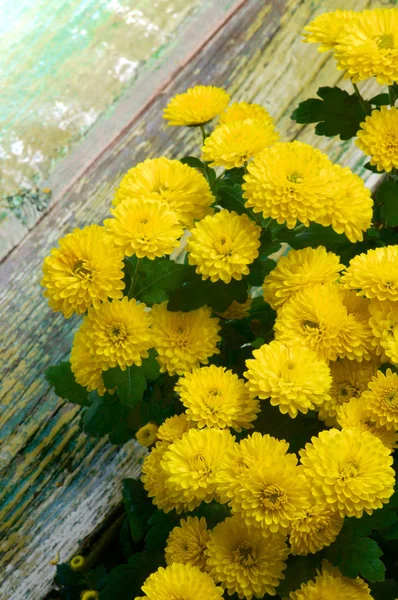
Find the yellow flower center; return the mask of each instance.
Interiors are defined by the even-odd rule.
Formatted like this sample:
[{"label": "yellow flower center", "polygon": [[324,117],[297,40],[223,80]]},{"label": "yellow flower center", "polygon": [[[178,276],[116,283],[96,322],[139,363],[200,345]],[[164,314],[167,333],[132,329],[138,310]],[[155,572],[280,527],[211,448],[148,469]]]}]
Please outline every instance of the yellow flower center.
[{"label": "yellow flower center", "polygon": [[[385,145],[388,150],[395,151],[398,149],[398,137],[396,133],[395,132],[391,132],[386,134],[385,139]],[[391,286],[391,282],[387,282],[386,281],[386,285],[389,283]]]},{"label": "yellow flower center", "polygon": [[306,331],[307,330],[319,329],[319,324],[313,321],[307,320],[306,319],[303,323],[303,327]]},{"label": "yellow flower center", "polygon": [[384,34],[379,37],[379,38],[377,42],[378,47],[381,49],[394,49],[394,38],[392,34]]},{"label": "yellow flower center", "polygon": [[208,475],[211,473],[211,469],[207,462],[206,458],[203,454],[198,454],[192,458],[192,468],[197,471],[201,474],[204,475]]},{"label": "yellow flower center", "polygon": [[93,275],[93,270],[90,266],[88,261],[84,259],[82,259],[77,261],[72,270],[75,276],[82,280],[91,280]]},{"label": "yellow flower center", "polygon": [[125,326],[121,323],[116,323],[109,326],[107,331],[110,339],[113,341],[121,342],[125,340],[127,336],[127,331]]},{"label": "yellow flower center", "polygon": [[293,172],[287,177],[288,181],[294,183],[302,183],[303,181],[301,174],[295,171],[294,172]]},{"label": "yellow flower center", "polygon": [[394,409],[398,410],[398,390],[393,388],[393,389],[386,390],[383,396],[383,400],[388,407],[390,409]]},{"label": "yellow flower center", "polygon": [[218,254],[226,256],[231,256],[234,252],[233,246],[231,240],[230,240],[225,237],[221,237],[218,241],[216,239],[215,245],[215,249]]},{"label": "yellow flower center", "polygon": [[350,384],[346,383],[345,383],[338,387],[338,396],[340,401],[343,402],[347,402],[353,397],[359,397],[361,392],[359,388]]},{"label": "yellow flower center", "polygon": [[352,462],[348,462],[340,467],[340,482],[344,483],[356,477],[357,476],[359,471],[357,466],[353,463]]},{"label": "yellow flower center", "polygon": [[262,496],[262,503],[264,507],[271,509],[277,509],[281,507],[286,501],[286,495],[284,491],[280,487],[276,485],[268,485],[263,489]]},{"label": "yellow flower center", "polygon": [[242,564],[245,566],[250,566],[254,564],[256,560],[256,552],[254,548],[247,542],[242,542],[233,553],[235,562]]}]

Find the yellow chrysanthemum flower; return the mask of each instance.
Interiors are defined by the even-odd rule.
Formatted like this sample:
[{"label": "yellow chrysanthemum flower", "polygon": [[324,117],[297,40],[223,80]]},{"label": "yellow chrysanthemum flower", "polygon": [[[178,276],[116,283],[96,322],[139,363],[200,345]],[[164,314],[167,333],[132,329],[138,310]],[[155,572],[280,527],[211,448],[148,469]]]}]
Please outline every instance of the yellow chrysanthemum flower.
[{"label": "yellow chrysanthemum flower", "polygon": [[182,502],[188,505],[190,510],[196,508],[202,501],[209,502],[213,499],[217,481],[216,473],[220,458],[233,447],[234,439],[227,430],[209,428],[204,430],[191,429],[179,440],[172,442],[165,453],[161,463],[167,478],[167,482],[175,491],[172,495],[173,501]]},{"label": "yellow chrysanthemum flower", "polygon": [[158,439],[165,442],[171,443],[177,439],[180,439],[194,424],[188,420],[187,415],[184,413],[180,415],[175,415],[166,419],[163,423],[159,428],[157,434]]},{"label": "yellow chrysanthemum flower", "polygon": [[290,417],[295,418],[299,412],[306,414],[309,409],[314,409],[323,403],[328,396],[328,391],[331,384],[331,377],[329,368],[325,362],[321,361],[313,351],[304,347],[289,346],[277,341],[263,345],[260,349],[252,351],[254,358],[246,361],[247,370],[244,374],[248,381],[247,385],[251,393],[263,399],[269,399],[272,406],[277,406],[282,414],[288,413]]},{"label": "yellow chrysanthemum flower", "polygon": [[231,279],[241,280],[243,275],[249,275],[249,266],[258,256],[258,250],[260,243],[261,228],[253,223],[246,214],[239,215],[232,211],[222,210],[212,216],[208,216],[196,224],[188,240],[187,247],[189,264],[196,266],[196,272],[202,275],[202,279],[210,278],[213,283],[220,279],[226,283],[230,283]]},{"label": "yellow chrysanthemum flower", "polygon": [[222,125],[229,124],[238,121],[243,121],[250,119],[260,120],[269,125],[275,126],[274,120],[263,106],[254,103],[240,102],[238,103],[232,103],[220,116],[219,123]]},{"label": "yellow chrysanthemum flower", "polygon": [[369,587],[364,580],[358,577],[354,579],[344,577],[338,569],[333,567],[325,561],[322,562],[322,571],[317,571],[317,575],[314,579],[302,584],[300,589],[290,593],[287,600],[317,600],[318,598],[324,600],[335,600],[339,598],[346,600],[372,600]]},{"label": "yellow chrysanthemum flower", "polygon": [[373,110],[370,116],[367,116],[364,122],[360,124],[361,129],[357,133],[357,137],[356,144],[365,154],[371,157],[370,164],[376,166],[379,171],[390,172],[393,168],[398,168],[398,109],[395,107],[382,106],[380,110]]},{"label": "yellow chrysanthemum flower", "polygon": [[266,149],[256,156],[248,165],[248,174],[244,175],[245,182],[242,186],[246,200],[246,206],[252,208],[254,212],[262,212],[264,218],[272,217],[280,224],[286,223],[288,228],[294,228],[298,220],[307,226],[313,221],[326,214],[328,207],[331,203],[337,188],[336,174],[328,157],[318,150],[307,144],[297,141],[286,143],[280,142]]},{"label": "yellow chrysanthemum flower", "polygon": [[289,541],[293,555],[303,555],[314,554],[323,548],[328,546],[334,542],[341,530],[344,519],[337,513],[331,511],[327,505],[320,505],[313,501],[312,505],[304,514],[299,516],[292,521],[289,536]]},{"label": "yellow chrysanthemum flower", "polygon": [[157,435],[158,427],[155,423],[148,423],[137,431],[135,436],[137,440],[141,445],[145,447],[149,447],[155,443],[158,439]]},{"label": "yellow chrysanthemum flower", "polygon": [[153,346],[153,342],[150,327],[152,320],[150,313],[146,312],[146,305],[142,303],[138,304],[135,299],[129,300],[126,296],[122,299],[102,303],[98,309],[90,308],[80,327],[78,341],[87,347],[103,370],[118,366],[123,370],[128,366],[135,364],[139,366],[142,364],[142,359],[148,357],[148,350]]},{"label": "yellow chrysanthemum flower", "polygon": [[320,44],[318,52],[325,52],[334,48],[338,42],[341,36],[344,32],[347,25],[353,21],[359,15],[355,11],[347,10],[336,10],[336,11],[324,13],[318,16],[305,27],[303,32],[304,42]]},{"label": "yellow chrysanthemum flower", "polygon": [[206,552],[209,573],[216,583],[220,583],[227,591],[230,596],[235,593],[242,599],[262,598],[266,594],[276,595],[275,589],[284,578],[283,571],[286,567],[285,561],[289,553],[285,540],[285,536],[247,527],[245,523],[240,518],[233,516],[216,526],[211,535]]},{"label": "yellow chrysanthemum flower", "polygon": [[274,327],[276,339],[288,345],[304,346],[312,350],[323,360],[335,360],[339,357],[360,360],[369,358],[370,332],[359,315],[349,314],[348,310],[343,301],[345,297],[338,285],[318,285],[307,288],[292,297],[279,309]]},{"label": "yellow chrysanthemum flower", "polygon": [[122,179],[116,192],[113,202],[115,206],[126,200],[144,198],[159,201],[168,205],[171,210],[179,214],[181,223],[189,228],[195,219],[200,219],[212,212],[210,206],[215,200],[208,183],[204,176],[197,170],[176,160],[171,160],[164,157],[152,159],[148,159],[129,170]]},{"label": "yellow chrysanthemum flower", "polygon": [[287,454],[289,445],[285,440],[279,440],[267,434],[263,435],[258,432],[254,432],[253,434],[241,440],[239,444],[235,443],[231,448],[220,460],[216,476],[217,480],[217,498],[223,503],[227,503],[234,495],[234,490],[239,484],[240,479],[247,477],[249,468],[257,464],[270,465],[281,458],[284,460],[291,461],[293,466],[297,465],[297,460],[294,454]]},{"label": "yellow chrysanthemum flower", "polygon": [[223,589],[215,584],[209,575],[201,571],[194,566],[175,563],[165,568],[161,567],[147,578],[141,589],[146,594],[145,598],[148,600],[175,600],[179,599],[190,600],[221,600],[223,593]]},{"label": "yellow chrysanthemum flower", "polygon": [[171,210],[167,204],[143,198],[122,201],[115,209],[111,209],[114,218],[105,220],[104,225],[115,245],[122,250],[125,256],[130,256],[134,254],[139,258],[147,257],[152,260],[159,257],[170,254],[179,245],[179,241],[184,231],[180,225],[179,214]]},{"label": "yellow chrysanthemum flower", "polygon": [[337,281],[339,277],[339,273],[344,267],[339,261],[339,257],[331,252],[327,252],[323,246],[320,246],[315,249],[309,247],[299,250],[290,250],[287,255],[281,257],[275,267],[265,279],[263,284],[264,300],[270,304],[272,308],[277,309],[294,294],[309,286],[326,283],[333,283]]},{"label": "yellow chrysanthemum flower", "polygon": [[256,419],[260,409],[259,401],[252,398],[243,380],[231,371],[224,368],[212,365],[195,370],[180,378],[175,388],[185,408],[188,419],[195,422],[199,428],[207,427],[232,428],[239,432],[243,429],[253,428],[252,422]]},{"label": "yellow chrysanthemum flower", "polygon": [[162,461],[166,452],[170,445],[168,442],[157,442],[155,447],[153,447],[150,453],[144,458],[141,480],[143,483],[144,487],[152,501],[157,507],[167,513],[174,509],[178,514],[192,510],[187,503],[176,499],[176,491],[169,480],[167,475],[162,466]]},{"label": "yellow chrysanthemum flower", "polygon": [[247,161],[264,149],[278,141],[279,137],[279,133],[275,130],[274,124],[265,120],[249,118],[243,121],[237,120],[223,125],[219,125],[205,140],[202,149],[203,160],[209,163],[213,167],[221,166],[228,170],[244,166]]},{"label": "yellow chrysanthemum flower", "polygon": [[338,40],[335,51],[335,57],[337,61],[337,68],[345,72],[344,77],[356,82],[375,76],[379,84],[391,85],[398,80],[398,9],[394,8],[381,9],[366,10],[361,13],[349,24]]},{"label": "yellow chrysanthemum flower", "polygon": [[123,255],[120,250],[116,248],[104,228],[95,225],[91,225],[81,230],[77,228],[59,240],[59,249],[52,249],[50,256],[44,258],[41,285],[45,287],[44,296],[49,299],[49,305],[55,311],[61,311],[66,318],[71,317],[73,313],[82,314],[92,305],[97,308],[108,298],[121,298],[125,285],[123,281]]},{"label": "yellow chrysanthemum flower", "polygon": [[165,551],[165,557],[167,565],[171,565],[175,562],[188,565],[195,566],[202,570],[206,570],[206,558],[204,553],[209,539],[210,539],[210,533],[207,529],[206,518],[190,517],[188,515],[187,519],[181,519],[179,526],[173,528],[167,539]]},{"label": "yellow chrysanthemum flower", "polygon": [[95,590],[86,590],[81,593],[80,598],[82,600],[98,600],[99,598],[99,593]]},{"label": "yellow chrysanthemum flower", "polygon": [[368,252],[357,255],[351,260],[349,266],[343,275],[341,280],[345,287],[351,289],[358,290],[358,295],[362,295],[370,298],[377,298],[382,301],[385,300],[398,301],[398,245],[391,245],[389,246],[368,250]]},{"label": "yellow chrysanthemum flower", "polygon": [[337,512],[342,516],[354,516],[358,518],[362,517],[364,511],[370,514],[389,500],[394,491],[395,473],[391,466],[393,462],[390,451],[379,439],[369,432],[355,429],[321,431],[317,437],[312,437],[311,443],[307,443],[304,450],[300,450],[301,462],[311,487],[312,493],[318,503],[329,506],[330,510]]},{"label": "yellow chrysanthemum flower", "polygon": [[184,93],[174,96],[169,102],[163,113],[163,118],[167,120],[169,125],[178,126],[195,126],[207,123],[224,110],[229,102],[230,98],[229,94],[224,90],[219,87],[199,85],[189,89]]},{"label": "yellow chrysanthemum flower", "polygon": [[211,318],[211,310],[207,307],[202,307],[196,310],[188,312],[173,312],[167,310],[167,302],[152,307],[153,327],[152,327],[154,346],[158,353],[157,359],[161,368],[161,372],[167,372],[171,375],[177,374],[181,375],[198,367],[202,364],[208,364],[209,357],[220,352],[216,345],[221,339],[218,333],[220,329],[219,318]]},{"label": "yellow chrysanthemum flower", "polygon": [[340,234],[344,233],[350,241],[354,243],[363,240],[363,232],[370,228],[373,215],[373,201],[371,197],[371,191],[366,187],[362,178],[352,172],[350,168],[337,165],[332,165],[337,178],[338,186],[333,198],[333,202],[328,207],[326,214],[316,219],[317,222],[325,226],[331,225],[336,232]]},{"label": "yellow chrysanthemum flower", "polygon": [[78,330],[74,337],[70,358],[71,368],[77,383],[87,388],[88,392],[96,390],[100,396],[104,395],[106,390],[102,376],[102,369],[100,364],[95,355],[92,354],[87,342],[87,337],[84,331]]},{"label": "yellow chrysanthemum flower", "polygon": [[283,457],[279,455],[277,461],[261,463],[250,466],[244,477],[240,477],[237,485],[227,493],[232,513],[238,515],[244,520],[248,527],[258,527],[275,533],[279,531],[286,531],[294,518],[308,509],[309,505],[308,497],[309,491],[302,469],[294,464],[298,461],[295,455],[290,454]]},{"label": "yellow chrysanthemum flower", "polygon": [[369,309],[371,316],[369,322],[374,338],[373,343],[376,347],[376,351],[386,362],[390,362],[394,364],[398,364],[398,302],[392,302],[388,300],[380,301],[374,298],[370,303]]},{"label": "yellow chrysanthemum flower", "polygon": [[323,420],[329,426],[336,426],[336,416],[341,407],[353,398],[359,398],[362,392],[366,389],[374,374],[375,370],[374,364],[370,361],[364,361],[360,362],[347,359],[341,359],[329,363],[330,370],[332,378],[332,384],[329,393],[329,397],[325,399],[319,411],[319,418]]},{"label": "yellow chrysanthemum flower", "polygon": [[398,431],[398,375],[393,373],[391,369],[387,369],[385,376],[380,370],[368,385],[368,391],[363,392],[361,399],[366,404],[366,408],[369,414],[370,419],[375,423],[377,427],[385,427],[392,430]]},{"label": "yellow chrysanthemum flower", "polygon": [[70,560],[69,565],[72,570],[77,572],[81,571],[85,568],[86,564],[86,561],[84,557],[80,555],[76,555]]},{"label": "yellow chrysanthemum flower", "polygon": [[252,299],[249,297],[244,303],[240,303],[235,300],[234,299],[226,310],[220,313],[216,312],[217,316],[227,320],[238,320],[243,319],[249,316],[252,303]]},{"label": "yellow chrysanthemum flower", "polygon": [[397,447],[398,436],[394,429],[388,429],[385,425],[380,427],[375,424],[373,414],[367,409],[368,403],[363,396],[359,398],[353,398],[348,402],[342,405],[337,414],[337,422],[342,429],[357,429],[361,431],[368,431],[377,437],[390,449]]}]

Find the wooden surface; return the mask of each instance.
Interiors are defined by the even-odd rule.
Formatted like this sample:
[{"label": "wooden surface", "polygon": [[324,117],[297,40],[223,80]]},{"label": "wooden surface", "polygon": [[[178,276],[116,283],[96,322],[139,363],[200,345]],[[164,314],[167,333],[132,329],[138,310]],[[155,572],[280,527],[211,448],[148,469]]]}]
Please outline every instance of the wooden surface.
[{"label": "wooden surface", "polygon": [[108,115],[112,112],[113,102],[145,72],[164,62],[173,50],[187,23],[198,18],[214,4],[213,0],[22,0],[14,2],[0,1],[0,68],[2,87],[0,98],[0,260],[26,235],[42,215],[26,197],[21,201],[21,214],[25,219],[25,225],[9,207],[4,197],[11,196],[14,203],[19,201],[17,195],[21,188],[30,189],[34,186],[48,187],[46,180],[54,167],[104,114]]},{"label": "wooden surface", "polygon": [[[276,0],[245,0],[222,6],[212,23],[207,20],[196,25],[196,41],[192,42],[193,33],[182,41],[172,60],[158,69],[155,89],[152,81],[132,114],[117,108],[108,121],[93,129],[83,143],[54,170],[52,183],[57,195],[53,207],[0,267],[2,286],[2,391],[2,413],[0,457],[4,486],[0,495],[0,518],[3,535],[0,564],[4,573],[0,586],[0,598],[7,600],[39,600],[49,590],[55,568],[49,563],[58,551],[63,562],[77,551],[80,542],[93,531],[120,501],[121,478],[138,474],[140,456],[133,442],[120,449],[103,442],[93,443],[78,431],[78,409],[57,399],[41,376],[45,368],[67,356],[78,319],[65,320],[47,308],[39,287],[41,263],[58,239],[74,227],[102,221],[108,211],[114,189],[123,173],[135,163],[152,156],[179,156],[198,152],[199,135],[197,131],[166,127],[161,118],[161,112],[169,97],[197,83],[215,84],[227,88],[236,100],[254,101],[264,105],[276,119],[284,140],[298,138],[311,143],[329,153],[332,159],[349,166],[371,181],[372,175],[362,169],[364,158],[351,143],[314,137],[312,127],[303,128],[291,122],[288,116],[299,101],[313,94],[319,86],[336,84],[340,77],[329,55],[319,54],[314,46],[300,43],[300,31],[319,12],[342,7],[337,0],[300,1]],[[350,7],[360,9],[377,5],[369,0],[352,0]],[[138,91],[133,87],[122,101],[128,103]]]}]

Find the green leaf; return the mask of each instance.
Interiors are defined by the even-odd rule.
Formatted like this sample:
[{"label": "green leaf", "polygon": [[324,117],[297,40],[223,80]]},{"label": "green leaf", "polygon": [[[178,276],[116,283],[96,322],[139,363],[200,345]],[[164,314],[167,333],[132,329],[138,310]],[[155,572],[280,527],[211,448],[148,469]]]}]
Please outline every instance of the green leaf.
[{"label": "green leaf", "polygon": [[383,563],[380,559],[383,553],[376,541],[370,538],[361,536],[353,535],[349,532],[342,531],[335,542],[326,550],[326,557],[331,563],[339,568],[343,575],[352,578],[360,576],[371,582],[379,582],[384,580],[385,576],[385,567]]},{"label": "green leaf", "polygon": [[389,226],[393,227],[398,226],[398,182],[387,179],[381,183],[381,184],[377,190],[376,195],[376,200],[381,206],[380,215],[382,220]]},{"label": "green leaf", "polygon": [[375,583],[370,586],[372,597],[375,600],[396,600],[398,597],[398,581],[392,579],[388,579],[380,583]]},{"label": "green leaf", "polygon": [[136,365],[132,365],[123,370],[119,367],[115,367],[103,372],[103,377],[105,385],[108,389],[112,389],[117,388],[118,396],[122,404],[132,407],[139,402],[140,402],[147,387],[146,380],[143,373],[141,372],[141,368]]},{"label": "green leaf", "polygon": [[389,94],[387,93],[380,93],[369,100],[369,103],[373,105],[378,106],[389,105],[390,101]]},{"label": "green leaf", "polygon": [[140,371],[147,380],[153,380],[157,379],[160,375],[160,366],[156,358],[157,354],[156,349],[149,349],[149,358],[143,359],[142,364],[140,368]]},{"label": "green leaf", "polygon": [[230,169],[226,171],[225,172],[222,179],[221,180],[222,183],[232,184],[236,183],[241,185],[244,180],[245,170],[242,166],[241,168],[236,168]]},{"label": "green leaf", "polygon": [[311,225],[298,233],[288,242],[290,246],[295,249],[302,249],[306,247],[316,248],[318,246],[322,245],[329,249],[336,246],[345,244],[349,245],[350,243],[344,234],[339,234],[334,231],[332,227],[325,227],[316,223],[312,223]]},{"label": "green leaf", "polygon": [[62,362],[57,365],[49,367],[45,372],[45,379],[52,385],[57,396],[79,405],[86,406],[89,404],[87,390],[76,382],[74,375],[71,370],[70,362]]},{"label": "green leaf", "polygon": [[220,504],[213,500],[210,504],[202,503],[196,510],[191,513],[191,516],[196,516],[199,518],[203,517],[206,519],[207,527],[208,529],[212,529],[221,522],[223,522],[226,518],[230,516],[230,510],[228,506],[224,504]]},{"label": "green leaf", "polygon": [[141,586],[150,573],[156,571],[161,560],[159,551],[150,555],[148,552],[139,552],[132,555],[129,559],[128,564],[119,565],[110,572],[105,579],[105,584],[100,593],[100,600],[130,600],[140,595]]},{"label": "green leaf", "polygon": [[191,311],[207,305],[211,306],[216,312],[222,312],[227,309],[233,300],[242,303],[246,301],[247,297],[247,282],[243,279],[239,281],[233,279],[228,285],[221,281],[213,282],[209,280],[204,281],[198,274],[192,273],[184,285],[172,292],[169,296],[169,300],[168,309],[172,311]]},{"label": "green leaf", "polygon": [[349,534],[355,536],[365,536],[369,535],[374,531],[378,531],[386,539],[384,532],[389,532],[391,527],[397,523],[398,523],[398,515],[396,510],[388,504],[383,507],[383,508],[376,510],[370,515],[364,514],[362,518],[358,519],[354,517],[345,519],[343,533]]},{"label": "green leaf", "polygon": [[376,165],[371,165],[371,163],[369,162],[364,165],[364,168],[374,173],[378,174],[382,173],[377,169]]},{"label": "green leaf", "polygon": [[238,214],[246,214],[252,219],[254,219],[253,215],[249,209],[245,207],[245,200],[242,195],[242,190],[241,186],[237,183],[231,186],[224,183],[217,186],[217,202],[224,208],[230,211],[234,211]]},{"label": "green leaf", "polygon": [[216,172],[207,164],[202,161],[196,157],[189,156],[181,159],[180,158],[180,162],[201,171],[208,181],[210,185],[215,181],[216,177]]},{"label": "green leaf", "polygon": [[74,593],[76,594],[82,591],[85,587],[85,579],[83,573],[74,571],[70,568],[69,564],[63,563],[57,565],[56,570],[55,580],[56,584],[60,587],[63,592],[67,594]]},{"label": "green leaf", "polygon": [[261,256],[253,262],[250,266],[250,273],[247,279],[250,285],[254,286],[258,286],[262,285],[265,278],[275,267],[276,265],[275,261]]},{"label": "green leaf", "polygon": [[113,396],[107,393],[102,397],[97,394],[97,392],[92,392],[89,396],[91,405],[84,409],[82,417],[83,427],[85,433],[94,437],[99,438],[116,430],[126,423],[127,416],[131,410],[119,402],[116,395]]},{"label": "green leaf", "polygon": [[158,550],[159,548],[163,549],[166,545],[167,538],[171,530],[178,525],[182,516],[177,515],[174,511],[166,514],[160,510],[155,510],[150,519],[149,520],[150,529],[149,529],[145,539],[145,547],[146,551],[151,552]]},{"label": "green leaf", "polygon": [[331,137],[339,135],[341,140],[347,140],[355,136],[360,127],[360,124],[371,111],[371,106],[369,102],[366,102],[367,113],[365,114],[359,99],[356,94],[349,95],[347,92],[337,87],[322,87],[316,92],[320,99],[312,98],[300,103],[296,110],[292,113],[291,118],[300,124],[317,123],[315,130],[316,135]]},{"label": "green leaf", "polygon": [[166,258],[159,258],[155,260],[150,260],[146,258],[140,259],[136,272],[137,261],[137,257],[133,256],[125,260],[126,268],[129,274],[136,273],[136,283],[133,292],[134,297],[149,305],[162,302],[168,299],[168,292],[177,288],[182,285],[186,277],[193,269],[189,266],[176,263]]},{"label": "green leaf", "polygon": [[154,510],[153,505],[148,497],[141,481],[129,478],[123,480],[123,499],[132,538],[136,544],[142,540],[146,532],[149,519]]},{"label": "green leaf", "polygon": [[316,577],[317,571],[320,567],[322,558],[317,553],[316,555],[302,556],[291,556],[288,558],[286,571],[284,572],[285,578],[280,584],[277,589],[277,594],[284,598],[289,596],[290,592],[297,590],[301,587],[302,584],[314,579]]}]

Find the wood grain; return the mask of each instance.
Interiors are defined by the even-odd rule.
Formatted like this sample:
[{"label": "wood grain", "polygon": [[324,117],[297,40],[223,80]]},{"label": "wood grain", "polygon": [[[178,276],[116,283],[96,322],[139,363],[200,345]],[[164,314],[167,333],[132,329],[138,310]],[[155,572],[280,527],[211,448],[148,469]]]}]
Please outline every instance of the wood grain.
[{"label": "wood grain", "polygon": [[[174,79],[165,78],[164,84],[137,115],[133,122],[129,118],[104,135],[104,144],[92,133],[97,153],[85,171],[80,171],[81,153],[76,152],[75,167],[80,173],[71,186],[67,179],[73,175],[73,155],[59,182],[60,193],[57,203],[0,267],[0,276],[3,284],[1,315],[3,320],[2,411],[0,464],[5,485],[0,494],[0,514],[4,538],[0,563],[7,571],[0,585],[0,598],[16,600],[41,598],[50,587],[54,569],[49,563],[57,550],[61,550],[61,560],[66,560],[120,500],[120,484],[122,477],[138,474],[139,455],[132,443],[119,450],[101,441],[96,444],[79,434],[77,409],[55,398],[42,376],[44,368],[68,355],[72,336],[80,319],[66,320],[50,311],[41,295],[39,283],[42,260],[61,237],[75,227],[102,221],[109,208],[113,192],[124,171],[147,157],[165,155],[170,157],[198,153],[199,135],[196,130],[166,127],[160,115],[168,98],[192,85],[206,83],[223,86],[232,92],[234,98],[262,103],[277,120],[283,139],[301,139],[312,143],[330,154],[333,159],[350,166],[372,182],[372,177],[360,166],[366,161],[353,144],[314,136],[312,127],[300,127],[288,120],[290,113],[300,100],[314,94],[319,85],[334,85],[340,78],[329,55],[317,53],[315,46],[300,43],[300,31],[320,11],[337,9],[342,4],[336,0],[314,2],[245,0],[215,32],[189,61],[174,64]],[[362,9],[373,5],[369,0],[354,0],[351,8]]]}]

